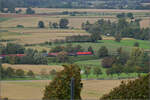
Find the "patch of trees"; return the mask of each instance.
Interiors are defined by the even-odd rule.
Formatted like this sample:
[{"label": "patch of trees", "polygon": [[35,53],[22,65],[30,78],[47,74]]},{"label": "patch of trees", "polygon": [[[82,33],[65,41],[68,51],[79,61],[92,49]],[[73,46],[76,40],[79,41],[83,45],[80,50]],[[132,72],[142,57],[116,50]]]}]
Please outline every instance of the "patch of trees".
[{"label": "patch of trees", "polygon": [[14,69],[10,67],[6,68],[3,68],[1,64],[0,66],[0,70],[1,74],[0,72],[1,79],[7,79],[14,78],[18,78],[31,77],[33,78],[35,76],[33,72],[30,70],[26,73],[25,74],[24,70],[20,69]]},{"label": "patch of trees", "polygon": [[[61,18],[63,19],[60,19],[59,23],[55,22],[51,23],[53,22],[49,22],[49,28],[50,28],[59,29],[57,28],[64,29],[68,29],[69,28],[68,23],[69,25],[69,20],[65,18]],[[38,24],[39,29],[40,28],[44,28],[45,26],[43,21],[39,21]]]},{"label": "patch of trees", "polygon": [[25,48],[21,45],[12,43],[7,43],[6,46],[2,45],[0,45],[0,48],[1,52],[0,53],[3,54],[24,54],[24,52]]},{"label": "patch of trees", "polygon": [[50,52],[54,52],[52,53],[64,51],[68,53],[73,53],[77,52],[82,51],[84,50],[82,46],[80,45],[73,46],[72,44],[69,44],[65,46],[58,46],[51,48]]},{"label": "patch of trees", "polygon": [[127,16],[131,17],[130,21],[127,21],[126,17],[122,17],[123,15],[118,19],[118,22],[112,22],[109,20],[104,20],[102,19],[97,21],[93,24],[92,24],[87,21],[87,22],[82,24],[82,29],[83,29],[92,34],[98,35],[99,33],[99,35],[114,36],[116,41],[119,42],[120,42],[121,38],[123,37],[136,38],[134,39],[149,40],[150,38],[150,28],[140,28],[140,19],[135,19],[133,20],[131,15],[130,14]]},{"label": "patch of trees", "polygon": [[25,54],[25,55],[21,57],[15,56],[7,56],[2,59],[3,64],[4,63],[17,64],[47,64],[47,58],[41,54],[41,53],[36,50],[30,49],[25,49],[24,46],[18,44],[12,43],[7,43],[6,46],[2,45],[0,45],[0,54],[6,54],[4,55],[11,54]]},{"label": "patch of trees", "polygon": [[117,54],[112,56],[105,57],[102,61],[102,66],[105,68],[109,68],[106,71],[108,75],[116,74],[125,73],[135,73],[133,72],[140,73],[148,73],[149,71],[149,57],[148,53],[144,52],[144,50],[139,48],[135,47],[130,54],[130,55],[126,52],[121,49],[123,48],[118,48],[117,50]]},{"label": "patch of trees", "polygon": [[26,10],[26,14],[35,14],[35,11],[31,8],[27,8]]},{"label": "patch of trees", "polygon": [[70,90],[71,92],[71,78],[74,78],[74,99],[82,100],[81,99],[81,90],[83,86],[82,87],[81,78],[80,71],[81,71],[79,67],[80,66],[74,65],[62,65],[64,66],[64,70],[60,71],[62,72],[57,72],[55,77],[49,85],[45,87],[43,99],[44,100],[65,99],[69,99],[67,100],[71,99]]},{"label": "patch of trees", "polygon": [[107,94],[103,95],[100,99],[101,100],[109,100],[107,99],[111,100],[118,99],[122,100],[127,99],[142,99],[147,100],[145,99],[150,99],[149,90],[149,84],[150,74],[148,74],[148,75],[140,77],[139,78],[135,80],[131,80],[127,82],[123,81],[121,82],[120,86],[117,87],[112,90]]}]

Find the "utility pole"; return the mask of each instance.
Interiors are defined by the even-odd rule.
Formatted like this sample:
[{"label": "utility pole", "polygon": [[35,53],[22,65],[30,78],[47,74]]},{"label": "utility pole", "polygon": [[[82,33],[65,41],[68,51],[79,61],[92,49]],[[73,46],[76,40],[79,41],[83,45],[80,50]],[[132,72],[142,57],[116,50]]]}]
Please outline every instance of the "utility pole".
[{"label": "utility pole", "polygon": [[74,100],[74,78],[72,76],[71,81],[71,100]]}]

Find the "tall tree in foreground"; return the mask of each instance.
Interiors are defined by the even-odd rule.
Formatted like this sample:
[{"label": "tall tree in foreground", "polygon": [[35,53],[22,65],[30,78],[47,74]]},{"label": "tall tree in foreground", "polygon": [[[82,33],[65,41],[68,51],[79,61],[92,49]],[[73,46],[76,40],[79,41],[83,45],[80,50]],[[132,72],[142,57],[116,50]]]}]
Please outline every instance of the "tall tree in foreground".
[{"label": "tall tree in foreground", "polygon": [[116,99],[121,100],[134,100],[132,99],[141,100],[148,100],[150,99],[149,90],[150,86],[149,88],[150,72],[148,75],[141,77],[140,78],[135,80],[131,80],[127,82],[123,82],[120,84],[121,85],[115,88],[108,94],[103,95],[101,99],[100,97],[100,100],[118,100]]},{"label": "tall tree in foreground", "polygon": [[74,99],[81,100],[81,96],[80,95],[82,86],[81,79],[80,71],[81,71],[79,67],[80,66],[74,65],[63,65],[64,69],[65,70],[61,70],[63,71],[57,73],[55,78],[53,80],[49,85],[45,87],[44,95],[43,100],[69,100],[71,98],[70,93],[71,87],[70,89],[71,80],[72,76],[75,80],[74,81]]}]

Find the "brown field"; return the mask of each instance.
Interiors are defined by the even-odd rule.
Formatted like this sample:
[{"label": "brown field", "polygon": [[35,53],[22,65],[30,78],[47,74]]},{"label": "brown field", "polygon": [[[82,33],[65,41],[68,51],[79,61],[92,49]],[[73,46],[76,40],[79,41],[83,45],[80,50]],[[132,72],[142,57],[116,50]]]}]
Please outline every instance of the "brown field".
[{"label": "brown field", "polygon": [[16,41],[13,41],[21,44],[33,44],[44,43],[46,41],[54,41],[56,39],[65,39],[66,36],[79,35],[88,35],[88,33],[87,33],[83,30],[54,30],[45,28],[45,29],[29,28],[24,29],[23,27],[23,29],[13,28],[3,28],[3,30],[8,30],[8,32],[0,32],[1,33],[0,35],[2,39],[12,39]]},{"label": "brown field", "polygon": [[[61,12],[66,11],[73,12],[75,11],[80,12],[109,12],[120,13],[125,12],[123,13],[134,12],[144,12],[149,13],[149,10],[128,10],[114,9],[69,9],[65,8],[65,9],[60,8],[62,9],[56,8],[33,8],[36,12],[37,13],[46,13]],[[26,8],[21,8],[23,10],[24,12]],[[20,9],[20,8],[16,8],[16,9]]]},{"label": "brown field", "polygon": [[46,74],[49,74],[50,71],[54,69],[57,71],[59,71],[63,69],[63,67],[58,65],[14,65],[6,64],[1,65],[5,68],[12,67],[10,68],[17,69],[21,69],[25,71],[26,72],[30,70],[32,70],[34,73],[39,75],[40,73],[41,75],[41,70],[44,70],[42,69],[46,70]]},{"label": "brown field", "polygon": [[[38,21],[42,21],[44,22],[46,27],[49,27],[49,22],[60,22],[58,21],[62,18],[66,18],[68,19],[70,24],[69,23],[69,27],[80,28],[81,28],[81,25],[82,23],[87,21],[87,20],[92,23],[93,23],[99,19],[102,19],[98,17],[67,17],[65,16],[61,17],[63,16],[55,17],[41,16],[39,17],[19,17],[11,19],[7,21],[2,22],[0,23],[0,27],[16,27],[18,25],[23,25],[25,27],[37,27],[38,23]],[[116,21],[116,19],[111,17],[110,18],[104,17],[105,21],[106,20]]]},{"label": "brown field", "polygon": [[146,28],[149,27],[150,29],[150,16],[149,18],[143,19],[140,23],[140,24],[142,28]]},{"label": "brown field", "polygon": [[[50,81],[42,80],[38,81],[2,81],[1,84],[1,96],[4,97],[8,97],[9,99],[28,100],[41,100],[42,96],[43,98],[44,87],[49,84]],[[81,95],[83,99],[93,99],[98,100],[103,94],[107,93],[113,88],[119,85],[121,81],[122,80],[83,80],[83,87]]]}]

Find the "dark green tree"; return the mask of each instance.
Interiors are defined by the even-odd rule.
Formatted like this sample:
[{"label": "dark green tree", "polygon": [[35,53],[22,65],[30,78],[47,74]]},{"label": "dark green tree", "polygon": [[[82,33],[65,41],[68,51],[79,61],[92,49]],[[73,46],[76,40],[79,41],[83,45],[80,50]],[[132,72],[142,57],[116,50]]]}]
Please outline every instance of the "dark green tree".
[{"label": "dark green tree", "polygon": [[26,10],[26,14],[35,14],[35,11],[31,8],[27,8]]},{"label": "dark green tree", "polygon": [[44,28],[45,26],[43,21],[39,21],[38,24],[39,29],[40,28]]},{"label": "dark green tree", "polygon": [[27,72],[27,76],[34,77],[35,76],[32,70],[30,70]]},{"label": "dark green tree", "polygon": [[99,67],[94,67],[93,70],[94,73],[97,77],[102,74],[101,68]]},{"label": "dark green tree", "polygon": [[59,26],[59,27],[63,29],[67,29],[68,27],[69,22],[68,19],[62,18],[64,19],[60,19]]},{"label": "dark green tree", "polygon": [[89,53],[90,52],[92,52],[93,55],[94,53],[94,51],[92,47],[90,45],[88,48]]},{"label": "dark green tree", "polygon": [[57,73],[56,76],[49,85],[45,87],[44,96],[43,95],[43,100],[61,100],[59,99],[67,100],[71,99],[70,93],[71,87],[70,89],[71,79],[73,76],[74,80],[74,99],[81,100],[81,96],[80,95],[82,87],[81,78],[80,71],[81,71],[79,67],[80,66],[74,65],[63,65],[64,69],[65,70],[61,70],[63,71]]},{"label": "dark green tree", "polygon": [[16,76],[19,77],[24,77],[25,76],[24,72],[25,73],[22,69],[17,69],[16,72]]},{"label": "dark green tree", "polygon": [[100,57],[100,58],[108,56],[108,50],[105,46],[101,46],[101,47],[98,51],[98,57]]}]

